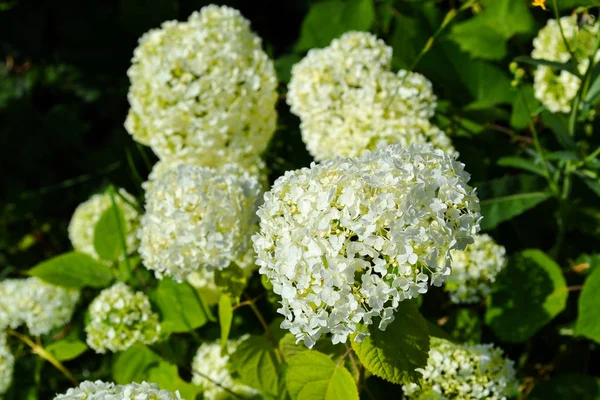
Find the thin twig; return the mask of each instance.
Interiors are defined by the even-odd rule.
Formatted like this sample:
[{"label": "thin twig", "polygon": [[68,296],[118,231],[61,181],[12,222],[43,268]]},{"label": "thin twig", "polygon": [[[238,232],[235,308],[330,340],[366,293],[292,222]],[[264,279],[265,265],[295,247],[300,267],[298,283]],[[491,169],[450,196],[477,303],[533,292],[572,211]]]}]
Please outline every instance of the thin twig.
[{"label": "thin twig", "polygon": [[275,339],[265,319],[256,306],[254,302],[249,300],[248,306],[250,307],[256,316],[264,330],[267,337],[271,342],[273,346],[275,355],[279,364],[283,364],[284,360],[282,355],[279,350],[277,341]]}]

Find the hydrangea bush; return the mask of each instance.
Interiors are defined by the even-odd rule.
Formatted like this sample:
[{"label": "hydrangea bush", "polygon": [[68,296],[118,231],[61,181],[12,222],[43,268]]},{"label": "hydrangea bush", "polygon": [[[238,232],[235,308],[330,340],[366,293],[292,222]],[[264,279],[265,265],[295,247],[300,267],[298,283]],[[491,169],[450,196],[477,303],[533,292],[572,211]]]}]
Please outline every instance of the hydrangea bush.
[{"label": "hydrangea bush", "polygon": [[0,7],[3,59],[0,69],[0,160],[6,164],[0,225],[0,399],[196,400],[203,399],[355,400],[362,399],[596,399],[599,393],[600,290],[600,141],[596,113],[600,99],[600,35],[597,5],[584,0],[566,2],[495,0],[489,1],[313,0],[305,2],[149,2],[86,2],[33,10],[16,1]]}]

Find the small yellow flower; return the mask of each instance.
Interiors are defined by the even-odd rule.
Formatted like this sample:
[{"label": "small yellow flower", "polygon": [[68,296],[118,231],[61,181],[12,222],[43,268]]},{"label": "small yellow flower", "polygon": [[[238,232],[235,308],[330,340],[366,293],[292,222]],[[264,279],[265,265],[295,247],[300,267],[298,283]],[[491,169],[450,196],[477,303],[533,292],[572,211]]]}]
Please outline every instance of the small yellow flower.
[{"label": "small yellow flower", "polygon": [[547,10],[546,6],[545,5],[546,0],[533,0],[532,2],[532,6],[538,6],[542,8],[543,10]]}]

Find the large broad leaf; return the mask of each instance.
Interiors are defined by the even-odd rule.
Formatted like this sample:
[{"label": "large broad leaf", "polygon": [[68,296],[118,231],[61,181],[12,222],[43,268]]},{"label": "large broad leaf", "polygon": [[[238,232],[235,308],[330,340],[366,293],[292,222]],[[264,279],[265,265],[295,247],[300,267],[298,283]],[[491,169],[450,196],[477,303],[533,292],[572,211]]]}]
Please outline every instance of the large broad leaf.
[{"label": "large broad leaf", "polygon": [[113,278],[113,274],[109,266],[99,262],[86,254],[75,252],[70,252],[58,256],[43,262],[28,271],[29,275],[37,277],[47,282],[60,286],[71,288],[82,288],[87,286],[91,287],[100,288],[108,286]]},{"label": "large broad leaf", "polygon": [[177,366],[161,360],[156,366],[151,368],[148,372],[148,381],[155,383],[163,390],[168,390],[172,392],[178,391],[180,394],[182,399],[195,399],[197,394],[204,390],[198,386],[197,386],[187,382],[180,378]]},{"label": "large broad leaf", "polygon": [[286,387],[292,400],[336,400],[340,399],[349,400],[358,400],[359,398],[357,387],[351,375],[342,364],[336,363],[326,355],[314,350],[309,350],[298,354],[290,360],[286,375]]},{"label": "large broad leaf", "polygon": [[85,352],[88,348],[87,344],[77,339],[70,339],[68,338],[52,343],[46,347],[46,350],[52,354],[58,361],[66,361],[71,360],[77,357]]},{"label": "large broad leaf", "polygon": [[365,337],[362,342],[353,341],[352,346],[365,368],[373,374],[393,383],[399,384],[412,382],[418,379],[419,375],[414,369],[419,368],[424,368],[427,362],[429,349],[428,322],[422,317],[415,305],[405,301],[401,302],[395,313],[395,320],[389,324],[385,331],[379,330],[376,323],[370,326],[369,332],[370,336]]},{"label": "large broad leaf", "polygon": [[536,385],[530,394],[527,398],[531,400],[566,399],[589,400],[600,400],[600,381],[595,377],[573,373],[563,374],[553,377],[548,381]]},{"label": "large broad leaf", "polygon": [[233,310],[230,296],[222,295],[219,301],[218,310],[220,329],[221,327],[221,345],[222,351],[226,351],[228,339],[231,327],[233,316]]},{"label": "large broad leaf", "polygon": [[552,113],[548,111],[544,111],[541,115],[543,123],[551,129],[560,145],[567,150],[577,150],[577,145],[572,137],[570,136],[568,126],[568,118],[564,115],[556,113]]},{"label": "large broad leaf", "polygon": [[93,241],[95,250],[101,259],[109,261],[116,261],[123,253],[123,247],[121,241],[121,236],[126,223],[122,212],[119,207],[116,205],[108,208],[103,212],[94,229],[94,237]]},{"label": "large broad leaf", "polygon": [[481,208],[481,213],[484,217],[481,223],[482,230],[488,230],[493,228],[502,222],[512,219],[551,197],[551,193],[546,188],[545,182],[542,178],[535,176],[523,174],[515,176],[505,176],[501,178],[486,182],[477,187]]},{"label": "large broad leaf", "polygon": [[263,393],[273,396],[277,396],[279,389],[279,384],[280,373],[277,359],[274,352],[274,348],[272,344],[263,334],[259,336],[252,336],[240,343],[233,354],[230,356],[231,364],[231,368],[238,373],[240,381],[249,386],[257,389]]},{"label": "large broad leaf", "polygon": [[512,106],[512,113],[510,119],[510,124],[514,129],[521,130],[529,126],[532,117],[529,113],[534,113],[538,108],[540,104],[538,100],[535,98],[532,84],[526,84],[519,90],[514,99]]},{"label": "large broad leaf", "polygon": [[375,21],[375,13],[373,0],[350,0],[346,1],[338,0],[328,0],[321,2],[317,2],[313,4],[303,22],[299,40],[296,46],[296,51],[304,51],[313,48],[319,48],[327,46],[334,39],[351,30],[364,31],[368,31]]},{"label": "large broad leaf", "polygon": [[118,384],[127,384],[133,382],[140,382],[148,380],[148,373],[151,367],[156,366],[162,359],[148,348],[142,345],[136,345],[123,352],[117,354],[113,361],[112,372],[113,380]]},{"label": "large broad leaf", "polygon": [[535,249],[529,249],[513,255],[493,286],[485,319],[487,323],[501,340],[509,342],[521,342],[526,340],[549,322],[565,308],[568,295],[566,283],[559,266],[548,256],[542,251]]},{"label": "large broad leaf", "polygon": [[204,305],[198,293],[187,282],[178,283],[172,279],[168,278],[161,279],[157,289],[152,293],[151,297],[160,309],[163,321],[167,330],[173,332],[187,332],[204,325],[208,320]]},{"label": "large broad leaf", "polygon": [[582,292],[579,301],[579,312],[576,327],[576,333],[600,343],[600,269],[595,268],[591,275],[585,280]]}]

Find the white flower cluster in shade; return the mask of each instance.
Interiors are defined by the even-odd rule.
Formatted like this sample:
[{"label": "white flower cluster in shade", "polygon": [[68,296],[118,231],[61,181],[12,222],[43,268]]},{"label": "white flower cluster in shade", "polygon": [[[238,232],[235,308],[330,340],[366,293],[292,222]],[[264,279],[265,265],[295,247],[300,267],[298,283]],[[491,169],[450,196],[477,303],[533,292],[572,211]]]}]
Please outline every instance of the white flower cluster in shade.
[{"label": "white flower cluster in shade", "polygon": [[[78,251],[89,255],[96,259],[100,259],[94,248],[94,230],[96,225],[106,210],[112,208],[112,200],[108,193],[94,194],[92,197],[77,207],[71,219],[68,229],[69,238],[74,249]],[[136,251],[139,243],[136,234],[139,224],[140,215],[136,208],[131,205],[136,203],[135,198],[123,189],[119,189],[119,195],[115,195],[115,202],[121,211],[125,221],[124,231],[127,250],[130,253]]]},{"label": "white flower cluster in shade", "polygon": [[446,134],[428,121],[434,114],[436,100],[430,81],[420,74],[401,70],[397,73],[390,72],[392,49],[372,34],[364,32],[350,32],[335,40],[327,48],[310,50],[305,58],[293,66],[287,99],[293,113],[300,117],[302,137],[310,153],[318,160],[325,160],[335,156],[354,157],[383,145],[398,144],[405,146],[415,143],[431,142],[437,147],[450,152],[454,150]]},{"label": "white flower cluster in shade", "polygon": [[452,251],[452,273],[447,279],[445,285],[445,290],[450,293],[450,298],[453,303],[472,303],[480,301],[486,297],[491,291],[491,285],[495,280],[497,275],[504,267],[506,260],[506,250],[503,246],[496,244],[490,236],[486,234],[483,234],[474,236],[474,243],[467,246],[464,251]]},{"label": "white flower cluster in shade", "polygon": [[73,289],[68,289],[47,283],[37,278],[33,277],[25,279],[6,279],[0,282],[0,328],[10,327],[14,329],[24,324],[32,335],[40,335],[48,333],[54,329],[62,326],[70,321],[80,296],[79,290]]},{"label": "white flower cluster in shade", "polygon": [[0,395],[4,394],[8,390],[12,383],[15,359],[8,346],[7,341],[6,335],[4,332],[0,332]]},{"label": "white flower cluster in shade", "polygon": [[[204,343],[199,347],[192,363],[192,382],[197,385],[203,388],[203,395],[206,400],[223,400],[232,398],[230,391],[234,393],[241,398],[249,398],[258,394],[256,390],[237,382],[231,375],[227,366],[229,360],[229,356],[221,353],[221,346],[219,341]],[[236,340],[229,340],[227,346],[227,353],[230,354],[234,352],[239,344],[249,336],[246,335]]]},{"label": "white flower cluster in shade", "polygon": [[257,228],[257,219],[256,212],[262,193],[262,188],[257,178],[236,165],[228,164],[220,168],[198,167],[180,163],[175,169],[168,169],[160,176],[155,178],[146,194],[146,212],[142,219],[139,234],[141,241],[139,252],[147,268],[154,271],[159,280],[164,275],[171,276],[180,281],[186,278],[192,272],[204,269],[210,271],[227,268],[233,261],[242,264],[241,260],[251,246],[250,238]]},{"label": "white flower cluster in shade", "polygon": [[152,311],[150,301],[142,291],[135,292],[123,282],[118,282],[109,288],[102,290],[98,296],[91,302],[89,309],[90,321],[85,327],[88,345],[98,353],[102,354],[108,351],[116,352],[125,350],[136,344],[151,344],[157,341],[161,330],[158,315]]},{"label": "white flower cluster in shade", "polygon": [[169,21],[162,24],[161,28],[149,31],[139,41],[128,73],[131,83],[128,97],[131,108],[125,124],[126,129],[139,142],[150,146],[160,158],[191,158],[203,166],[221,165],[226,162],[242,163],[259,155],[264,151],[276,128],[277,82],[273,63],[262,49],[262,40],[251,31],[249,22],[235,9],[210,5],[192,14],[186,22]]},{"label": "white flower cluster in shade", "polygon": [[[554,69],[541,65],[536,68],[534,75],[534,94],[537,99],[552,112],[570,113],[571,103],[579,89],[582,80],[567,71]],[[593,56],[597,62],[600,53],[593,54],[596,48],[596,38],[599,32],[600,23],[578,25],[576,14],[560,18],[560,24],[569,47],[576,57],[575,62],[580,73],[584,74],[589,64],[589,57]],[[531,54],[533,58],[563,63],[570,62],[572,57],[561,34],[559,25],[555,19],[549,19],[546,26],[539,31],[538,35],[533,41],[533,50]]]},{"label": "white flower cluster in shade", "polygon": [[[368,152],[360,158],[337,158],[299,170],[286,172],[265,195],[265,204],[259,209],[260,231],[253,239],[260,273],[266,275],[273,286],[274,292],[282,297],[279,313],[286,316],[281,328],[287,329],[311,348],[323,333],[332,333],[333,343],[346,342],[347,336],[357,331],[357,324],[371,325],[374,318],[379,317],[379,329],[383,330],[394,318],[394,311],[399,302],[427,292],[430,284],[440,286],[451,272],[450,249],[464,249],[479,229],[479,203],[474,190],[467,183],[470,178],[463,165],[452,156],[430,145],[412,145],[407,148],[395,145],[375,152]],[[363,340],[358,334],[355,340]]]},{"label": "white flower cluster in shade", "polygon": [[182,400],[178,391],[174,393],[166,390],[160,390],[157,384],[142,382],[141,384],[135,383],[124,385],[116,385],[112,383],[97,381],[84,381],[76,388],[69,388],[65,394],[60,394],[54,397],[54,400]]},{"label": "white flower cluster in shade", "polygon": [[505,400],[513,395],[518,388],[513,362],[503,357],[503,351],[490,344],[469,346],[456,344],[437,338],[432,338],[427,366],[416,370],[423,376],[418,383],[414,383],[402,386],[405,396],[409,399],[426,399],[450,400],[455,399],[472,400],[476,399],[499,400]]}]

